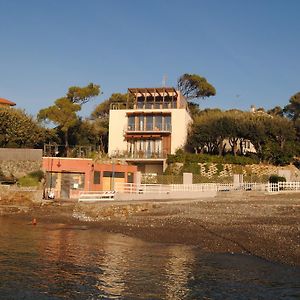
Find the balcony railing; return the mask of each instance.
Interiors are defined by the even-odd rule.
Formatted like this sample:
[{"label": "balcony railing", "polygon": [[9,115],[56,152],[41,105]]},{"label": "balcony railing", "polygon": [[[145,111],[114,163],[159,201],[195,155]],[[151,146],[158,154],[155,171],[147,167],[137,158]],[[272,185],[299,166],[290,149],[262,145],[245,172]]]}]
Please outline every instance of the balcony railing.
[{"label": "balcony railing", "polygon": [[158,126],[147,126],[147,125],[142,127],[133,125],[129,125],[125,127],[125,131],[128,132],[172,132],[172,128],[171,124],[165,124],[167,125],[156,127]]},{"label": "balcony railing", "polygon": [[142,102],[138,101],[134,106],[134,109],[170,109],[176,109],[177,107],[177,103],[176,101],[170,102]]},{"label": "balcony railing", "polygon": [[135,159],[163,159],[167,158],[167,154],[169,154],[165,151],[154,152],[148,151],[138,151],[134,152],[122,151],[114,151],[111,155],[111,157],[116,158]]}]

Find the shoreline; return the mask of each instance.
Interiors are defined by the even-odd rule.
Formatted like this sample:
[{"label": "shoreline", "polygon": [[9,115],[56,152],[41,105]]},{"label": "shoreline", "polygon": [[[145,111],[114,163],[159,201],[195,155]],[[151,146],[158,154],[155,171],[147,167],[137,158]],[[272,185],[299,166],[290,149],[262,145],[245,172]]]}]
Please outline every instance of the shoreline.
[{"label": "shoreline", "polygon": [[[97,228],[103,231],[114,233],[118,233],[152,242],[182,244],[196,246],[207,252],[218,253],[242,253],[252,255],[269,261],[287,264],[300,267],[300,193],[267,194],[256,192],[224,192],[219,194],[214,198],[193,200],[159,201],[141,201],[109,202],[92,204],[69,202],[40,202],[43,204],[24,205],[22,211],[3,214],[7,217],[20,218],[27,222],[34,218],[39,222],[46,223],[82,224],[90,228]],[[15,204],[17,210],[18,204]],[[2,208],[6,206],[2,204]]]}]

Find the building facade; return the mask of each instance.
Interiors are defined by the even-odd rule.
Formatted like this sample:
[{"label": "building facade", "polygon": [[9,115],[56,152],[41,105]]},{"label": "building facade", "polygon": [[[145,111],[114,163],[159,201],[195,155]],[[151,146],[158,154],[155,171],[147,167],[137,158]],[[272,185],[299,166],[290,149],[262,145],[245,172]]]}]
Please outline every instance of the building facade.
[{"label": "building facade", "polygon": [[110,157],[123,158],[129,163],[137,166],[139,171],[143,173],[161,174],[164,170],[165,166],[165,162],[168,154],[174,154],[176,150],[184,146],[187,138],[188,128],[192,120],[188,110],[187,101],[180,92],[173,88],[167,87],[161,88],[132,88],[128,89],[129,100],[125,109],[116,105],[111,107],[109,119],[109,142],[108,151]]},{"label": "building facade", "polygon": [[43,157],[42,163],[44,172],[46,173],[46,180],[45,187],[46,193],[50,191],[54,193],[55,198],[78,198],[81,191],[100,191],[115,190],[116,184],[119,183],[136,183],[137,166],[123,165],[113,160],[111,164],[95,163],[92,159],[74,158],[48,157]]}]

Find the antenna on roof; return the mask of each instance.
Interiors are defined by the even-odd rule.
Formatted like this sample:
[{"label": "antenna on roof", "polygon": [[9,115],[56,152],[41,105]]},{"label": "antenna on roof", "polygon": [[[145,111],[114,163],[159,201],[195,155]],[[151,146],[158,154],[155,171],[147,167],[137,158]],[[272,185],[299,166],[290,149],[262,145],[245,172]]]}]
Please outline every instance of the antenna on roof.
[{"label": "antenna on roof", "polygon": [[163,76],[162,83],[162,87],[166,87],[167,76],[165,73]]}]

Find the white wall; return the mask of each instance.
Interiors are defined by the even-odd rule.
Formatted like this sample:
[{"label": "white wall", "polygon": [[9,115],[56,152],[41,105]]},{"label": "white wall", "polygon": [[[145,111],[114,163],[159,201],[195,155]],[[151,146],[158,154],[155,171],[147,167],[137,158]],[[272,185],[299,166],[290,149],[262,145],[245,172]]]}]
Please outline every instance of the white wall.
[{"label": "white wall", "polygon": [[124,137],[124,128],[125,130],[127,124],[127,120],[126,113],[129,110],[110,110],[109,119],[109,131],[108,150],[108,154],[111,155],[116,151],[126,151],[127,149],[127,145],[126,141]]},{"label": "white wall", "polygon": [[186,141],[187,137],[189,124],[193,121],[192,120],[190,116],[185,109],[172,109],[171,111],[172,115],[171,120],[172,118],[172,125],[171,146],[171,154],[174,154],[177,149],[183,147]]}]

